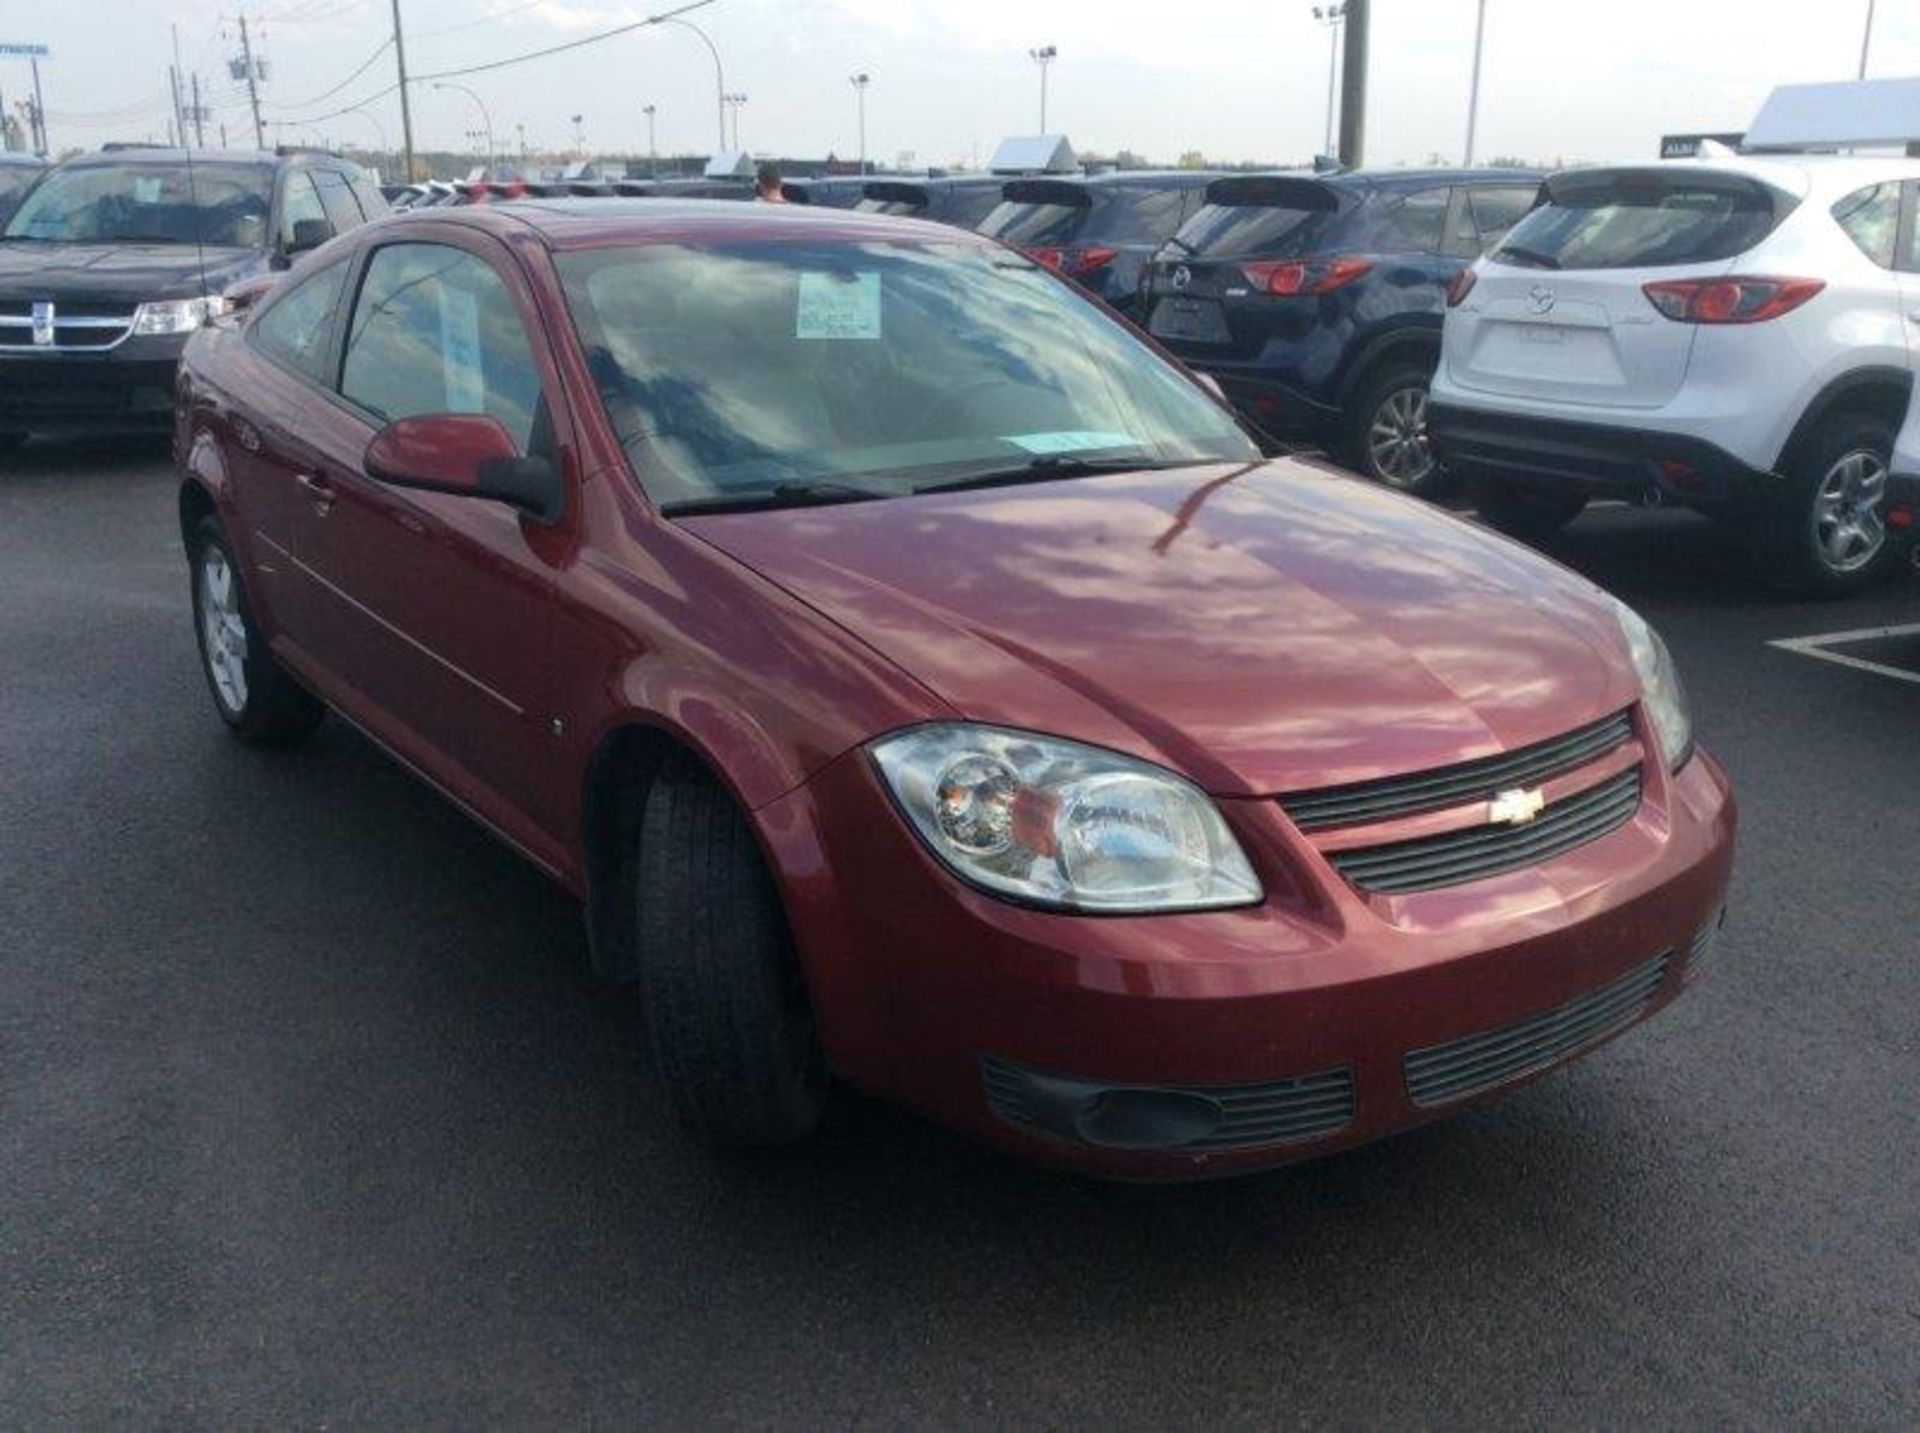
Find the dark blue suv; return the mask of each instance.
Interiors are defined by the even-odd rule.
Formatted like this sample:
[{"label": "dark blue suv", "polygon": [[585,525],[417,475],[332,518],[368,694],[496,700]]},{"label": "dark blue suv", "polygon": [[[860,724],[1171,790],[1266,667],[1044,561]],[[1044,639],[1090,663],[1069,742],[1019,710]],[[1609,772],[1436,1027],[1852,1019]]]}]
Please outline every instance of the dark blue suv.
[{"label": "dark blue suv", "polygon": [[1353,470],[1408,491],[1431,496],[1443,477],[1428,448],[1424,431],[1427,388],[1438,359],[1447,288],[1462,271],[1534,204],[1543,175],[1521,170],[1398,170],[1325,174],[1277,173],[1218,178],[1207,186],[1205,204],[1156,255],[1143,292],[1149,330],[1189,365],[1216,378],[1241,412],[1277,441],[1322,443]]}]

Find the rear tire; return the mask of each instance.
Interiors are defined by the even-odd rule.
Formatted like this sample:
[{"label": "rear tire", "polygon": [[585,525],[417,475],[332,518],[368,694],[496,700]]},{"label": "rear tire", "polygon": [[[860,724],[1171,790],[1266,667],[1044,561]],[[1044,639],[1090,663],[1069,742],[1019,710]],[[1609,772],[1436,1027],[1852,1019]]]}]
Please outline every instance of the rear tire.
[{"label": "rear tire", "polygon": [[640,825],[637,864],[637,950],[643,1012],[652,1052],[678,1120],[700,1142],[723,1149],[794,1143],[811,1133],[821,1120],[828,1080],[806,989],[777,892],[744,815],[726,790],[690,757],[676,755],[664,762],[646,793]]},{"label": "rear tire", "polygon": [[1861,591],[1883,580],[1897,561],[1899,545],[1886,530],[1887,485],[1894,435],[1891,424],[1866,414],[1838,414],[1824,421],[1802,446],[1787,474],[1785,493],[1761,518],[1760,534],[1773,580],[1794,592],[1813,597],[1839,597]]},{"label": "rear tire", "polygon": [[219,522],[211,515],[201,518],[192,531],[190,542],[192,605],[201,663],[218,713],[234,736],[252,745],[289,746],[307,737],[324,716],[324,705],[293,680],[272,655],[253,618],[238,568]]},{"label": "rear tire", "polygon": [[1341,425],[1341,458],[1347,467],[1381,484],[1427,499],[1438,495],[1444,485],[1445,473],[1429,445],[1425,431],[1426,408],[1433,364],[1415,359],[1392,360],[1362,380],[1345,405]]},{"label": "rear tire", "polygon": [[1529,543],[1543,542],[1559,532],[1585,509],[1588,495],[1575,491],[1555,491],[1524,488],[1493,478],[1477,477],[1469,480],[1468,489],[1474,509],[1488,525],[1503,533]]}]

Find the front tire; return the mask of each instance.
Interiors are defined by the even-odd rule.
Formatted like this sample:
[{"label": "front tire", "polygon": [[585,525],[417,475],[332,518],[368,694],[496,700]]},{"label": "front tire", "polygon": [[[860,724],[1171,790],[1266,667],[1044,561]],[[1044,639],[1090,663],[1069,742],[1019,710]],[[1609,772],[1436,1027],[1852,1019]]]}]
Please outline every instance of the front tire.
[{"label": "front tire", "polygon": [[213,516],[203,517],[193,529],[190,545],[193,613],[202,667],[219,714],[235,737],[252,745],[288,746],[306,737],[324,716],[324,706],[289,676],[272,655],[251,614],[237,566],[221,526]]},{"label": "front tire", "polygon": [[1469,481],[1469,495],[1474,508],[1488,526],[1532,545],[1552,538],[1583,511],[1587,503],[1587,495],[1577,491],[1538,490],[1517,486],[1495,478],[1475,477]]},{"label": "front tire", "polygon": [[1344,462],[1356,472],[1392,488],[1423,498],[1436,497],[1443,486],[1444,471],[1433,452],[1426,436],[1426,414],[1432,366],[1424,361],[1394,361],[1362,382],[1350,398],[1342,422],[1341,448]]},{"label": "front tire", "polygon": [[1776,581],[1796,592],[1815,597],[1839,597],[1861,591],[1884,579],[1897,558],[1897,545],[1886,529],[1887,487],[1894,433],[1888,422],[1870,416],[1841,414],[1823,423],[1804,446],[1787,474],[1787,489],[1775,510],[1765,515],[1762,528]]},{"label": "front tire", "polygon": [[699,1141],[717,1148],[739,1148],[794,1143],[812,1132],[822,1116],[828,1082],[808,996],[779,897],[745,816],[728,792],[693,759],[679,755],[665,761],[646,793],[638,834],[636,940],[644,1021],[658,1069],[679,1122]]}]

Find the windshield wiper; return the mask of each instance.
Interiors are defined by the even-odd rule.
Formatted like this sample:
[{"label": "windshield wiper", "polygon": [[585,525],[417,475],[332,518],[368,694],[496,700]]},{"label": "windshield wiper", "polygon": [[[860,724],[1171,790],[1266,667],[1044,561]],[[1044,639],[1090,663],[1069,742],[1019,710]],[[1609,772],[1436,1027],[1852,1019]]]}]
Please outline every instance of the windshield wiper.
[{"label": "windshield wiper", "polygon": [[1555,270],[1562,268],[1560,261],[1551,255],[1521,246],[1503,246],[1494,251],[1495,259],[1512,260],[1524,266]]},{"label": "windshield wiper", "polygon": [[1160,461],[1137,458],[1090,458],[1053,454],[1036,457],[1022,464],[923,484],[913,488],[915,494],[957,491],[1134,471],[1153,471],[1190,466],[1202,466],[1215,460]]},{"label": "windshield wiper", "polygon": [[878,500],[900,495],[894,491],[865,487],[834,480],[784,481],[765,487],[733,492],[719,492],[661,503],[660,510],[663,515],[687,515]]},{"label": "windshield wiper", "polygon": [[1166,243],[1176,246],[1184,252],[1190,255],[1197,252],[1195,246],[1189,242],[1182,239],[1177,235],[1167,237]]}]

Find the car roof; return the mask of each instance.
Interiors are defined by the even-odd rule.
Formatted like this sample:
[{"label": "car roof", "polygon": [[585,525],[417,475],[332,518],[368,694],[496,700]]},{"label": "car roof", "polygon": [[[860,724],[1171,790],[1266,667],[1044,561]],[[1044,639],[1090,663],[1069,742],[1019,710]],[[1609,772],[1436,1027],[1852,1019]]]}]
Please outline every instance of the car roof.
[{"label": "car roof", "polygon": [[617,198],[521,199],[480,205],[408,211],[373,221],[364,229],[386,232],[410,225],[456,223],[501,235],[532,230],[547,247],[557,250],[704,239],[791,238],[802,232],[808,237],[851,241],[929,241],[993,244],[963,231],[911,218],[848,209],[681,198]]},{"label": "car roof", "polygon": [[283,158],[265,151],[215,151],[160,147],[88,151],[61,161],[61,167],[89,167],[106,165],[179,164],[190,162],[197,167],[264,167],[277,165]]},{"label": "car roof", "polygon": [[37,156],[10,152],[0,152],[0,166],[19,168],[48,168],[47,161]]}]

